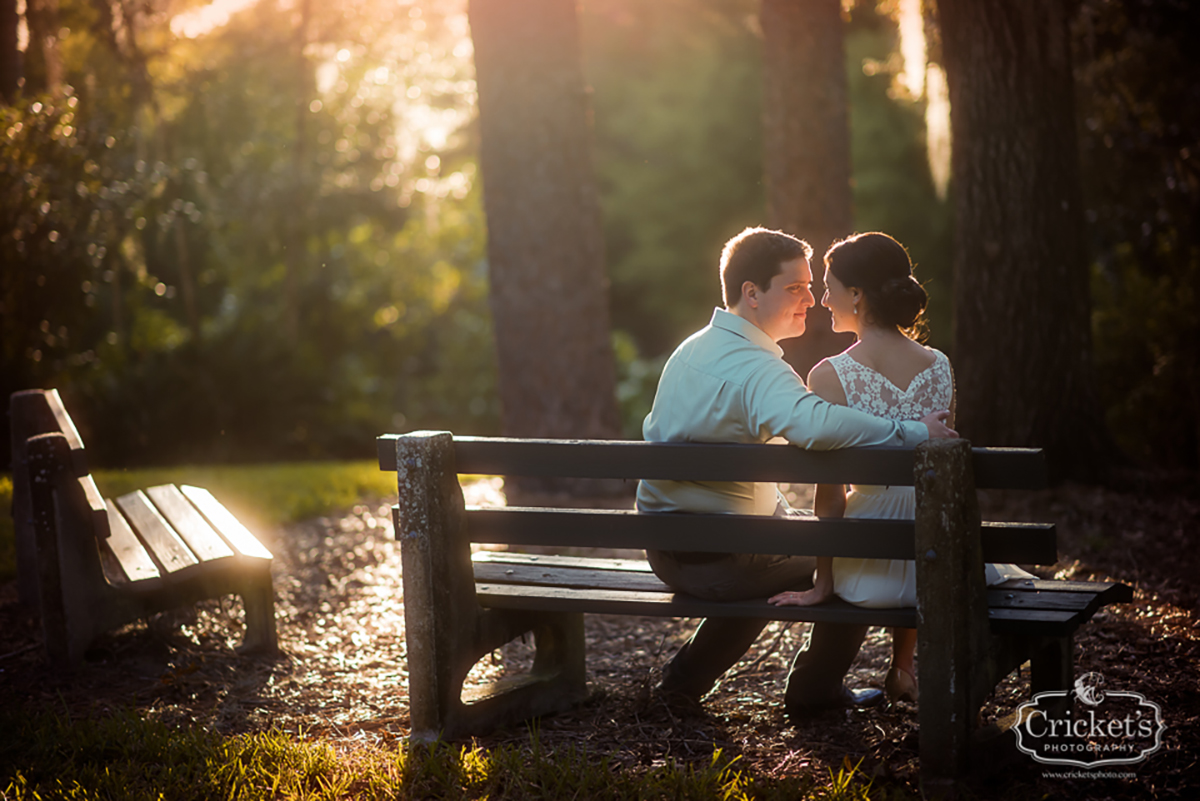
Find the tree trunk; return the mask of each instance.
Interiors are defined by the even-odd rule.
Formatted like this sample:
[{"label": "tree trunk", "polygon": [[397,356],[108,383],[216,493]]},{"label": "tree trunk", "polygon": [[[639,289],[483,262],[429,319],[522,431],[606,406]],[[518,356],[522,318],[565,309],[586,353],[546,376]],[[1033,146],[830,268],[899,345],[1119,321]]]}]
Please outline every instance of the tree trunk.
[{"label": "tree trunk", "polygon": [[1106,437],[1091,370],[1089,277],[1083,240],[1082,195],[1074,112],[1073,83],[1067,10],[1062,0],[938,0],[941,40],[950,96],[953,143],[952,184],[955,195],[955,362],[958,381],[958,429],[976,445],[1046,447],[1053,477],[1099,478],[1106,463]]},{"label": "tree trunk", "polygon": [[0,0],[0,103],[10,105],[15,101],[21,76],[21,56],[18,46],[18,38],[19,16],[17,12],[17,0]]},{"label": "tree trunk", "polygon": [[832,333],[828,311],[818,304],[823,290],[823,254],[831,243],[853,231],[848,94],[844,45],[844,24],[840,0],[762,0],[760,16],[763,35],[764,83],[764,160],[769,225],[805,239],[814,249],[812,264],[817,305],[809,310],[805,335],[782,343],[787,361],[804,377],[819,359],[843,350],[855,341],[853,335]]},{"label": "tree trunk", "polygon": [[494,318],[503,431],[510,436],[610,438],[619,434],[600,212],[590,156],[589,105],[582,74],[578,25],[574,0],[471,0],[468,11],[475,51],[481,135],[481,164],[487,220],[491,307]]},{"label": "tree trunk", "polygon": [[26,95],[57,91],[62,81],[62,67],[58,37],[59,29],[58,0],[27,0],[25,16],[28,28],[29,42],[25,57],[24,72],[25,81],[24,90]]}]

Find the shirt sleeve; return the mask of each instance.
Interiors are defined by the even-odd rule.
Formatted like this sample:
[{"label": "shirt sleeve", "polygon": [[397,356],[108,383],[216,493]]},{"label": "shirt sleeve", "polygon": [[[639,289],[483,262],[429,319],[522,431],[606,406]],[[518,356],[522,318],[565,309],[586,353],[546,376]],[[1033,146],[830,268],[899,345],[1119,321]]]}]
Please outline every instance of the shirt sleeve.
[{"label": "shirt sleeve", "polygon": [[744,385],[747,420],[763,441],[771,436],[781,436],[791,443],[806,449],[823,450],[860,446],[913,446],[928,439],[928,428],[918,421],[895,421],[873,416],[857,410],[825,401],[807,390],[797,374],[783,360],[772,360],[753,372]]}]

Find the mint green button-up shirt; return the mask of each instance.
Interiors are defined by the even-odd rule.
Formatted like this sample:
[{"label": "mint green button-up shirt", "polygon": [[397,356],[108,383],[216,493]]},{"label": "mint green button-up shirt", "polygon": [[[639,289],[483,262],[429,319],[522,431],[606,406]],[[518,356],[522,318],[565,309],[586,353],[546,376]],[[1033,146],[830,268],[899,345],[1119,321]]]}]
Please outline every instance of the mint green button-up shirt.
[{"label": "mint green button-up shirt", "polygon": [[[920,422],[887,420],[825,401],[810,392],[797,374],[782,358],[782,349],[760,328],[736,315],[717,308],[709,325],[684,341],[668,359],[660,379],[652,409],[642,425],[646,442],[764,443],[777,436],[798,447],[817,450],[876,445],[911,446],[928,439],[928,429]],[[775,513],[779,498],[776,484],[748,482],[682,482],[643,479],[638,485],[637,502],[639,510],[738,513],[769,515]]]}]

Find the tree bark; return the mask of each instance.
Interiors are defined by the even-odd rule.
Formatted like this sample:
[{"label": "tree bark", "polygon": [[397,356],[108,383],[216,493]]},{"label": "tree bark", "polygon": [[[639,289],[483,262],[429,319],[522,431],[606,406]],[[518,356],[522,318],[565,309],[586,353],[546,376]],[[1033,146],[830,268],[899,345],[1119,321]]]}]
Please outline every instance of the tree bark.
[{"label": "tree bark", "polygon": [[575,3],[571,0],[471,0],[468,11],[475,51],[481,135],[481,164],[488,229],[490,299],[495,328],[503,431],[509,436],[611,438],[619,434],[600,211],[590,156],[589,103],[583,80]]},{"label": "tree bark", "polygon": [[977,445],[1046,447],[1052,477],[1100,478],[1106,463],[1106,438],[1091,366],[1089,278],[1083,239],[1083,215],[1067,8],[1063,0],[938,0],[941,41],[950,96],[953,149],[955,317],[954,333],[959,431]]},{"label": "tree bark", "polygon": [[62,81],[62,66],[58,38],[59,27],[58,0],[27,0],[25,14],[29,36],[29,42],[25,57],[24,72],[25,83],[24,90],[26,95],[57,91]]},{"label": "tree bark", "polygon": [[818,304],[809,310],[805,335],[782,343],[787,361],[804,377],[818,360],[843,350],[855,341],[853,335],[832,333],[828,311],[819,304],[823,290],[823,256],[830,243],[853,232],[848,86],[845,68],[844,25],[840,0],[762,0],[760,16],[763,39],[764,79],[764,165],[769,225],[807,240],[813,247],[813,288]]},{"label": "tree bark", "polygon": [[21,56],[18,46],[18,38],[19,16],[17,10],[17,0],[0,0],[0,103],[10,105],[15,101],[21,76]]}]

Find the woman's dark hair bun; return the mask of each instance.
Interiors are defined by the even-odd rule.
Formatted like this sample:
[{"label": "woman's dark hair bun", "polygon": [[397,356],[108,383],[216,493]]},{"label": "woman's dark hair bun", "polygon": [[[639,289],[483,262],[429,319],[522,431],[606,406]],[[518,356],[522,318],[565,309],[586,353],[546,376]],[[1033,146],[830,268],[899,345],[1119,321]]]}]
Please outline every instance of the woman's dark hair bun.
[{"label": "woman's dark hair bun", "polygon": [[927,291],[911,276],[888,279],[882,283],[870,299],[872,313],[881,324],[892,326],[905,330],[913,327],[928,303]]}]

